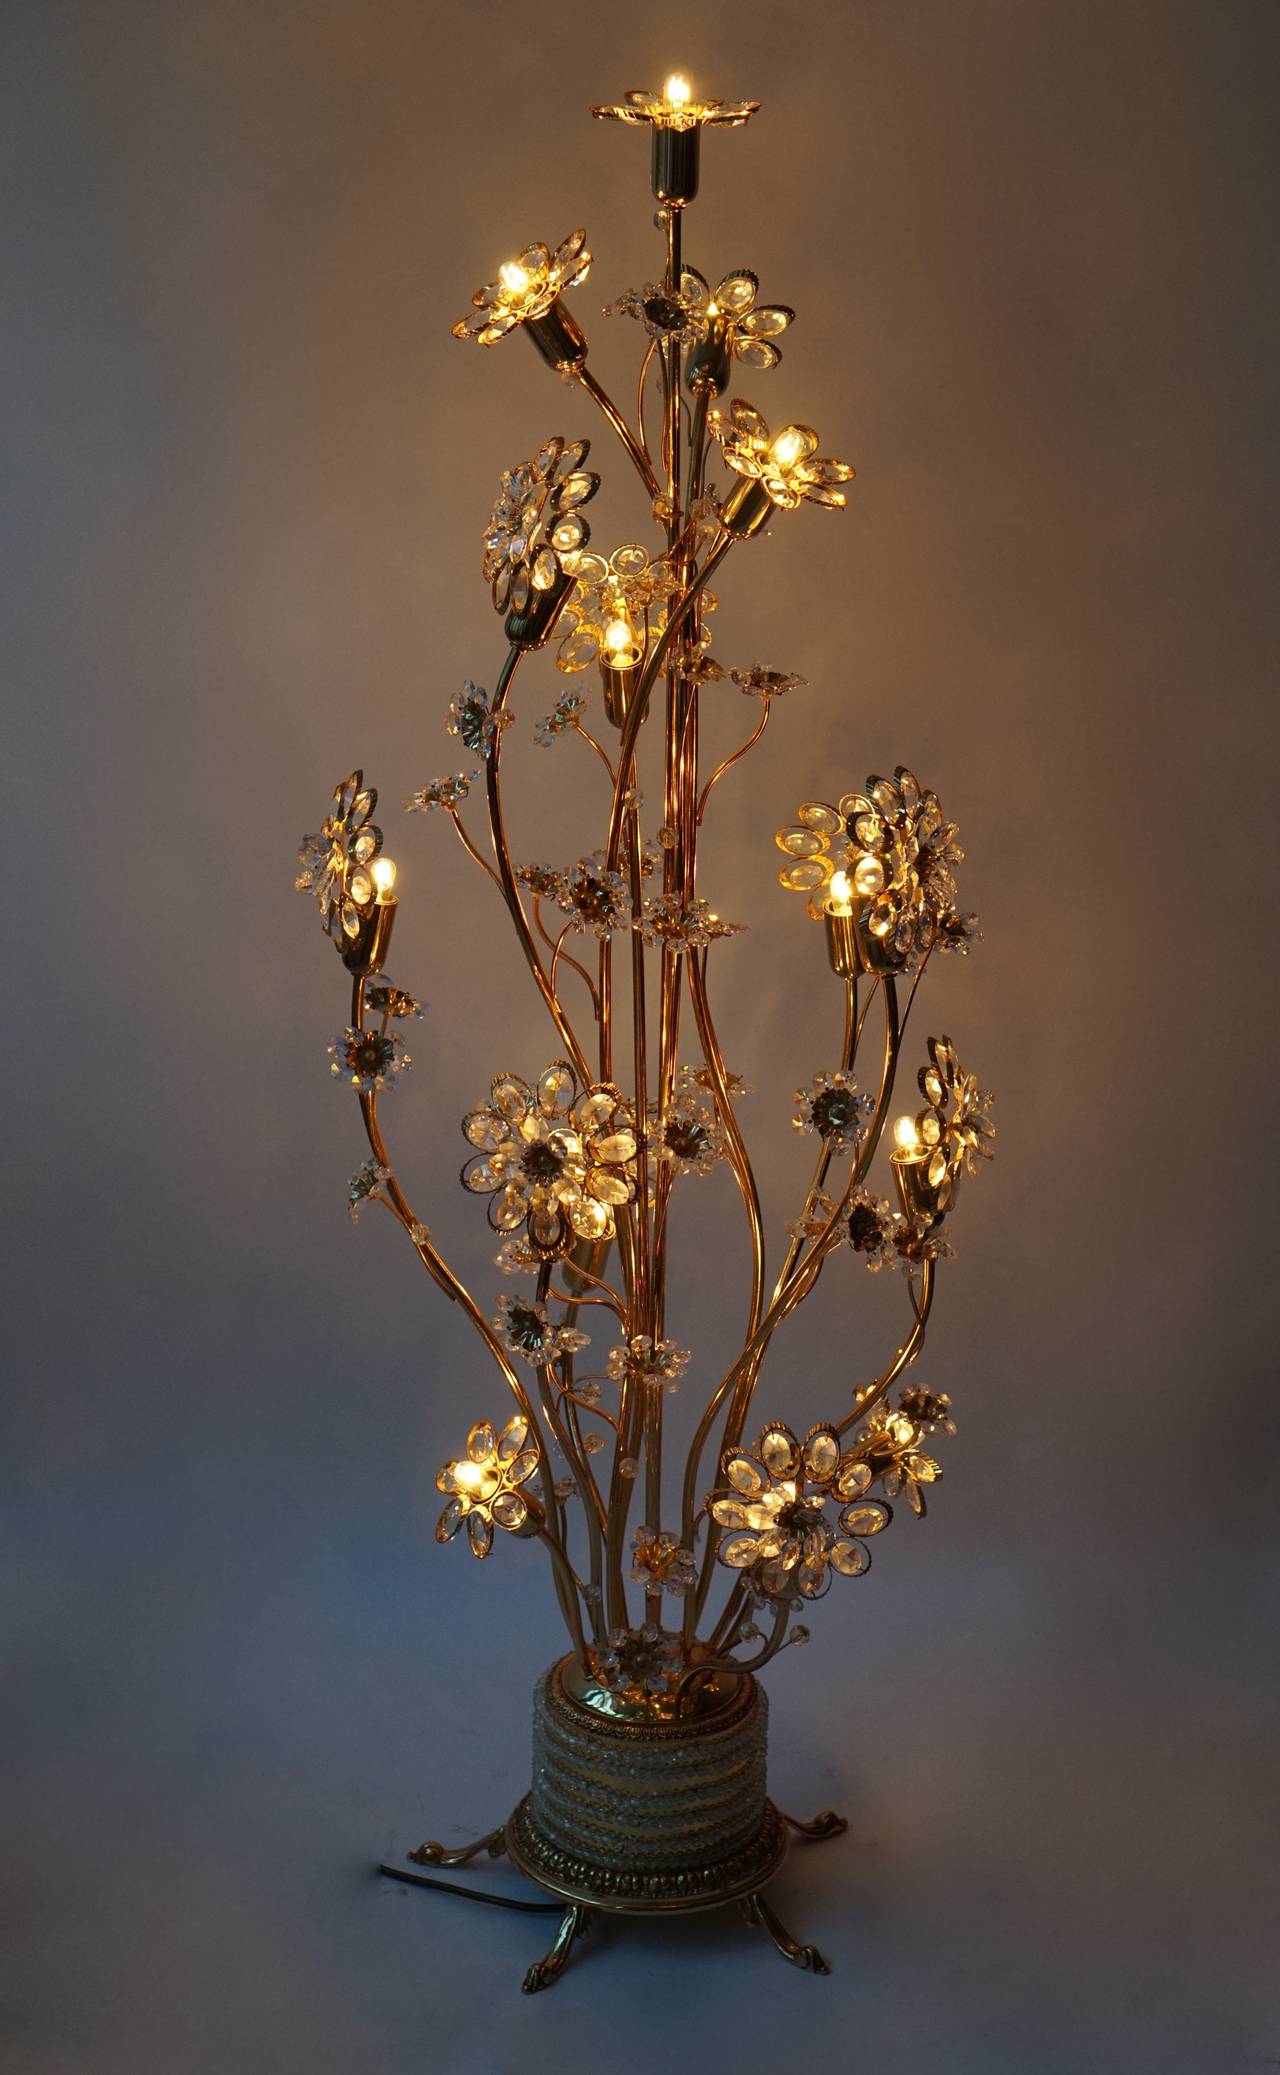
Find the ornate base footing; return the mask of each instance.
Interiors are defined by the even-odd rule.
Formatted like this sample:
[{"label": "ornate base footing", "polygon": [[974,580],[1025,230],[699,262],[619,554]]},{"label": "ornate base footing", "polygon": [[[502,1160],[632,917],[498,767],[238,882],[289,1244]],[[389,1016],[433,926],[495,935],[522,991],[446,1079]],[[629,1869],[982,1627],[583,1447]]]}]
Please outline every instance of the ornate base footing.
[{"label": "ornate base footing", "polygon": [[[815,1945],[800,1943],[792,1937],[758,1887],[728,1895],[721,1893],[662,1900],[597,1898],[585,1900],[532,1901],[460,1886],[385,1862],[378,1869],[386,1877],[523,1913],[560,1914],[560,1924],[546,1957],[530,1966],[521,1982],[524,1993],[535,1993],[554,1984],[568,1961],[572,1948],[597,1914],[663,1915],[709,1909],[733,1901],[748,1924],[764,1930],[777,1951],[790,1963],[807,1972],[823,1976],[831,1971],[829,1962]],[[450,1868],[465,1865],[483,1853],[497,1859],[507,1852],[507,1842],[528,1803],[522,1802],[508,1823],[467,1846],[449,1850],[431,1840],[405,1855],[415,1865]],[[848,1821],[828,1809],[807,1822],[772,1809],[780,1830],[785,1825],[808,1842],[821,1842],[845,1833]],[[538,1886],[546,1886],[545,1878],[513,1855],[513,1860]],[[773,1859],[774,1871],[785,1853],[785,1831],[782,1848]]]},{"label": "ornate base footing", "polygon": [[735,1672],[707,1681],[684,1713],[623,1707],[570,1657],[551,1667],[534,1692],[533,1785],[505,1825],[460,1848],[427,1841],[406,1855],[415,1866],[456,1870],[482,1856],[509,1857],[514,1867],[553,1900],[533,1902],[456,1884],[385,1863],[380,1870],[392,1877],[505,1908],[561,1915],[551,1950],[524,1976],[524,1992],[535,1993],[558,1979],[577,1940],[596,1916],[666,1916],[735,1905],[788,1962],[812,1974],[827,1974],[830,1965],[816,1947],[795,1941],[762,1894],[783,1863],[791,1834],[812,1843],[846,1831],[846,1821],[828,1809],[807,1822],[780,1812],[765,1794],[767,1699],[753,1677]]}]

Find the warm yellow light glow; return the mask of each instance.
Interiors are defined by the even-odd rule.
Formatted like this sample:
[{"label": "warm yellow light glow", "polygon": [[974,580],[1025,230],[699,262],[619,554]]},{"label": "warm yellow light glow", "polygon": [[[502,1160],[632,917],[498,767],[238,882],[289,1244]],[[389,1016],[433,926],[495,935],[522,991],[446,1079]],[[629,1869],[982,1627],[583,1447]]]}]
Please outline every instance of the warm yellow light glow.
[{"label": "warm yellow light glow", "polygon": [[800,456],[803,446],[803,440],[799,432],[793,427],[787,427],[774,440],[772,448],[772,457],[783,469],[791,466]]},{"label": "warm yellow light glow", "polygon": [[894,1130],[895,1146],[902,1155],[917,1154],[921,1149],[914,1119],[909,1116],[901,1116],[895,1121]]},{"label": "warm yellow light glow", "polygon": [[453,1478],[460,1488],[467,1491],[479,1491],[490,1479],[490,1473],[483,1467],[469,1460],[462,1460],[453,1465]]},{"label": "warm yellow light glow", "polygon": [[847,915],[851,913],[854,888],[848,873],[843,870],[837,870],[832,875],[829,885],[828,911],[838,915]]},{"label": "warm yellow light glow", "polygon": [[692,91],[690,83],[684,75],[678,73],[669,76],[665,83],[663,92],[664,98],[668,103],[678,106],[686,106],[691,99]]},{"label": "warm yellow light glow", "polygon": [[512,295],[521,295],[529,288],[529,276],[526,270],[516,262],[512,261],[503,264],[499,269],[501,285]]},{"label": "warm yellow light glow", "polygon": [[634,638],[632,629],[626,619],[618,618],[609,623],[605,631],[605,647],[608,660],[616,667],[630,654],[634,647]]},{"label": "warm yellow light glow", "polygon": [[369,869],[374,886],[377,900],[384,903],[392,897],[397,879],[397,867],[394,861],[386,856],[378,856],[372,862]]},{"label": "warm yellow light glow", "polygon": [[870,853],[865,853],[858,859],[854,875],[854,887],[860,896],[873,896],[881,891],[885,883],[885,874],[883,864],[879,857]]}]

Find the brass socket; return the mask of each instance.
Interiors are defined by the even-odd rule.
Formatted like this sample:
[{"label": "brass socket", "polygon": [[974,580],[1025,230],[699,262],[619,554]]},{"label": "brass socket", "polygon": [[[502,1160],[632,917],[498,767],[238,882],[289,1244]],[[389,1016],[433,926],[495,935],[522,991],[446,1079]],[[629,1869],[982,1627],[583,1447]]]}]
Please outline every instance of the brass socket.
[{"label": "brass socket", "polygon": [[917,1156],[910,1156],[895,1150],[890,1156],[890,1164],[903,1213],[913,1224],[922,1220],[931,1226],[939,1220],[953,1204],[957,1185],[949,1175],[935,1186],[927,1181],[930,1157],[927,1149]]},{"label": "brass socket", "polygon": [[526,319],[524,328],[544,361],[558,372],[575,371],[585,363],[588,351],[588,340],[558,297],[541,317]]},{"label": "brass socket", "polygon": [[722,312],[707,320],[707,330],[689,356],[686,379],[691,392],[705,390],[719,397],[730,380],[730,354],[728,340],[728,320]]},{"label": "brass socket", "polygon": [[358,935],[343,947],[342,958],[348,970],[356,976],[382,970],[389,945],[398,906],[396,897],[375,904],[363,920]]},{"label": "brass socket", "polygon": [[853,913],[838,913],[827,909],[824,915],[824,925],[829,959],[833,970],[839,976],[846,979],[855,978],[863,969],[858,950]]},{"label": "brass socket", "polygon": [[653,135],[651,170],[652,191],[659,201],[680,207],[693,200],[698,192],[700,163],[700,131],[696,126],[682,131],[659,125]]},{"label": "brass socket", "polygon": [[621,730],[625,724],[634,693],[638,672],[635,666],[623,669],[613,667],[602,662],[600,666],[606,714],[613,727]]},{"label": "brass socket", "polygon": [[774,505],[762,482],[754,478],[741,477],[721,508],[721,520],[725,530],[738,539],[749,538],[763,529],[768,523],[774,512]]}]

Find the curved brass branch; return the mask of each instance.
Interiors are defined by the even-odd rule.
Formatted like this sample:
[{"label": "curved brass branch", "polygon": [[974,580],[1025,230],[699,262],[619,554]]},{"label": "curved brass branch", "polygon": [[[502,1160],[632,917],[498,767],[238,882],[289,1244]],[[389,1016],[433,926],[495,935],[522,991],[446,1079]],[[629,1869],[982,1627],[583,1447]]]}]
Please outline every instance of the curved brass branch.
[{"label": "curved brass branch", "polygon": [[935,1264],[930,1260],[923,1264],[920,1299],[917,1306],[913,1292],[912,1301],[916,1316],[911,1332],[899,1348],[887,1370],[860,1394],[852,1411],[834,1426],[840,1438],[864,1419],[877,1402],[881,1400],[903,1372],[917,1359],[923,1345],[934,1292]]},{"label": "curved brass branch", "polygon": [[644,720],[653,686],[664,667],[669,653],[681,632],[687,614],[714,572],[734,544],[733,536],[726,534],[712,551],[697,574],[673,607],[664,631],[640,675],[623,730],[618,760],[613,809],[611,816],[607,854],[608,869],[616,870],[621,849],[625,812],[625,797],[629,787],[640,726]]},{"label": "curved brass branch", "polygon": [[753,1672],[769,1661],[784,1644],[784,1633],[791,1609],[791,1602],[780,1602],[775,1607],[773,1626],[762,1648],[754,1657],[740,1660],[726,1655],[721,1657],[708,1656],[691,1665],[681,1676],[676,1685],[677,1709],[683,1704],[686,1689],[702,1677],[728,1671]]},{"label": "curved brass branch", "polygon": [[641,478],[651,499],[657,499],[661,494],[660,486],[646,451],[632,432],[621,412],[596,380],[585,362],[573,371],[575,377],[596,402],[623,445]]},{"label": "curved brass branch", "polygon": [[464,827],[456,806],[450,805],[447,811],[460,840],[468,854],[477,862],[498,888],[502,892],[502,883],[492,864],[481,853]]},{"label": "curved brass branch", "polygon": [[[539,958],[513,872],[502,811],[499,770],[503,730],[497,727],[486,764],[486,780],[491,834],[500,883],[524,956],[560,1037],[585,1086],[590,1084],[592,1076],[584,1055]],[[503,666],[492,698],[491,713],[500,715],[523,650],[513,644]]]},{"label": "curved brass branch", "polygon": [[616,783],[616,772],[609,756],[595,736],[576,717],[571,724],[572,730],[593,749],[603,764],[611,784]]},{"label": "curved brass branch", "polygon": [[742,744],[722,761],[705,784],[698,802],[696,818],[698,823],[702,823],[707,803],[714,788],[727,772],[751,750],[762,736],[769,719],[773,701],[765,698],[761,703],[761,713],[755,729]]}]

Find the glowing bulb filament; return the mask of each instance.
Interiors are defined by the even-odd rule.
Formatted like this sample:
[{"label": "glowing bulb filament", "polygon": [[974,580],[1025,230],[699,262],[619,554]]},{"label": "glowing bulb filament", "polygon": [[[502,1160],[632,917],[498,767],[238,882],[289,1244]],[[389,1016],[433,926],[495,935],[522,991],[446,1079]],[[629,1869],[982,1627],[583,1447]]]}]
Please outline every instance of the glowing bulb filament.
[{"label": "glowing bulb filament", "polygon": [[781,467],[785,469],[791,466],[799,459],[803,446],[802,436],[792,427],[788,427],[776,437],[772,449],[772,458]]},{"label": "glowing bulb filament", "polygon": [[895,1121],[894,1136],[896,1147],[901,1154],[908,1157],[916,1155],[922,1150],[918,1136],[914,1119],[909,1116],[902,1116]]},{"label": "glowing bulb filament", "polygon": [[377,856],[372,862],[369,869],[378,902],[384,903],[390,900],[394,892],[397,876],[397,866],[391,858],[384,856]]},{"label": "glowing bulb filament", "polygon": [[686,106],[690,102],[692,91],[690,83],[684,75],[677,73],[667,77],[663,91],[664,98],[668,103],[678,107]]},{"label": "glowing bulb filament", "polygon": [[605,633],[606,656],[610,665],[616,668],[627,667],[634,659],[635,642],[632,628],[625,619],[617,618],[608,624]]},{"label": "glowing bulb filament", "polygon": [[499,270],[501,283],[510,295],[517,296],[524,294],[529,286],[529,276],[526,270],[515,261],[503,263]]},{"label": "glowing bulb filament", "polygon": [[852,911],[854,888],[848,873],[843,870],[837,870],[832,875],[829,886],[828,911],[837,915],[849,915]]}]

